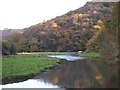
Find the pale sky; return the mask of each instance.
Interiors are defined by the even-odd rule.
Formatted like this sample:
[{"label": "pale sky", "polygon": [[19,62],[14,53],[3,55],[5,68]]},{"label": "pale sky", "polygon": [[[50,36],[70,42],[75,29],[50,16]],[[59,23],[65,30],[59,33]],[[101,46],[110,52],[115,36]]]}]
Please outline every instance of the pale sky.
[{"label": "pale sky", "polygon": [[28,27],[32,25],[38,24],[39,23],[43,21],[44,20],[48,20],[64,14],[71,10],[74,10],[79,8],[83,6],[84,6],[84,4],[88,1],[92,1],[90,0],[0,0],[0,30],[3,30],[5,28],[14,29],[18,29],[18,28],[20,29]]}]

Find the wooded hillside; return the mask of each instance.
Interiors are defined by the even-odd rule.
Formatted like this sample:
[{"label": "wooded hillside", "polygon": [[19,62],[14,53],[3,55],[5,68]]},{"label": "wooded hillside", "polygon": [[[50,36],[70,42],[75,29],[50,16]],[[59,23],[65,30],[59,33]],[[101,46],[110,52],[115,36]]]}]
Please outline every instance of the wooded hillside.
[{"label": "wooded hillside", "polygon": [[[112,8],[114,3],[110,2],[88,2],[82,7],[73,11],[71,11],[61,16],[59,16],[51,20],[45,21],[45,22],[34,25],[28,28],[23,29],[23,31],[22,33],[16,32],[9,36],[6,40],[3,37],[3,50],[6,52],[3,54],[9,54],[12,49],[12,51],[23,52],[29,52],[48,51],[77,51],[81,50],[84,51],[86,50],[91,51],[95,51],[100,48],[95,45],[92,46],[92,49],[89,50],[88,48],[89,46],[88,41],[99,32],[102,27],[104,20],[108,20],[111,17],[112,13]],[[9,44],[9,45],[7,44],[8,42]],[[87,48],[86,46],[87,43]],[[4,37],[4,34],[3,35]]]}]

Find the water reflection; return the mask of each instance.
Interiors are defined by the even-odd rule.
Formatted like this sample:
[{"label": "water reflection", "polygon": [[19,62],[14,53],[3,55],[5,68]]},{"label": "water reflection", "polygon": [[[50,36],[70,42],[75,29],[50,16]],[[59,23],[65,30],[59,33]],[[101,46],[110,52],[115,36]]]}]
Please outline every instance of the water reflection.
[{"label": "water reflection", "polygon": [[[40,75],[35,77],[34,79],[30,79],[26,81],[17,83],[2,85],[3,88],[58,88],[64,90],[70,90],[65,88],[116,88],[118,87],[117,78],[116,78],[118,74],[114,74],[110,69],[106,63],[107,62],[101,61],[103,60],[98,60],[95,58],[87,58],[82,60],[78,60],[79,56],[78,58],[73,56],[75,60],[74,61],[72,57],[70,60],[70,56],[67,56],[69,60],[61,60],[61,62],[60,66],[59,66],[54,69],[44,73]],[[63,57],[66,58],[66,56]]]},{"label": "water reflection", "polygon": [[81,62],[81,60],[73,62],[65,61],[67,60],[62,60],[61,65],[53,70],[49,72],[47,72],[37,77],[37,78],[41,78],[45,81],[47,81],[54,84],[60,86],[58,87],[67,88],[100,88],[113,87],[117,87],[117,81],[114,81],[114,83],[110,81],[112,77],[112,74],[110,70],[106,64],[106,63],[103,62],[98,60],[93,60],[87,59],[89,60],[82,60]]},{"label": "water reflection", "polygon": [[1,85],[1,88],[59,88],[59,87],[50,83],[46,82],[43,81],[39,79],[40,80],[34,79],[29,79],[29,80],[17,83],[8,84],[4,85]]}]

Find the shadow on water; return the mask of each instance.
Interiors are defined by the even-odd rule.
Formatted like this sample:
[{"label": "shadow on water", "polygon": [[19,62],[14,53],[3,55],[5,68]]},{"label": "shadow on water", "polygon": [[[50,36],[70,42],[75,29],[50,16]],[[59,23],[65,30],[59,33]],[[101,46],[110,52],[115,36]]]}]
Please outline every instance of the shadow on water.
[{"label": "shadow on water", "polygon": [[[37,77],[38,78],[39,78],[45,81],[46,82],[48,82],[56,85],[62,88],[117,88],[117,80],[111,71],[108,67],[106,63],[100,60],[96,60],[95,58],[93,59],[87,59],[74,61],[70,61],[62,60],[60,66],[57,67],[53,70],[45,73]],[[117,77],[117,74],[116,75]]]}]

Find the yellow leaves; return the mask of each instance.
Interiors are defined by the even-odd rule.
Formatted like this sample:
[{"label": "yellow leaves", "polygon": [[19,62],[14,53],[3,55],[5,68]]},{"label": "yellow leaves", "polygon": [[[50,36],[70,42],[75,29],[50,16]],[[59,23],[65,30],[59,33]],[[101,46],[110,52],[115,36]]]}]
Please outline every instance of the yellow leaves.
[{"label": "yellow leaves", "polygon": [[101,26],[97,25],[94,25],[93,28],[96,29],[101,29]]},{"label": "yellow leaves", "polygon": [[79,14],[79,17],[82,18],[83,18],[83,14]]},{"label": "yellow leaves", "polygon": [[52,23],[52,27],[55,28],[59,27],[58,26],[56,23]]},{"label": "yellow leaves", "polygon": [[102,20],[98,20],[96,24],[98,25],[94,25],[93,28],[98,30],[102,28],[103,28],[104,24]]},{"label": "yellow leaves", "polygon": [[103,21],[102,20],[98,20],[97,23],[98,24],[96,25],[103,26]]},{"label": "yellow leaves", "polygon": [[72,16],[73,20],[74,23],[78,21],[78,14],[74,14],[76,15]]}]

